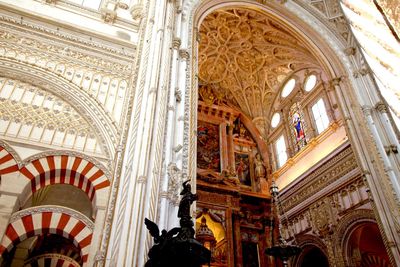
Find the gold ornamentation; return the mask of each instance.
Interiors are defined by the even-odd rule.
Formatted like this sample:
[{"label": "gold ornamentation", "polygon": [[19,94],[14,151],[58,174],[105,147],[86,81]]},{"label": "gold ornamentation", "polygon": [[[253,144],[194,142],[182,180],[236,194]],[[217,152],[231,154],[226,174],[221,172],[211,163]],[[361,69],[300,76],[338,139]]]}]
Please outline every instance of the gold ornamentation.
[{"label": "gold ornamentation", "polygon": [[323,188],[324,188],[352,170],[357,168],[357,163],[354,155],[350,146],[349,146],[321,166],[316,170],[306,177],[299,183],[290,190],[292,192],[290,196],[282,195],[282,205],[284,210],[288,211],[298,205],[317,192]]},{"label": "gold ornamentation", "polygon": [[271,108],[271,103],[286,77],[298,68],[319,67],[319,64],[302,42],[294,38],[292,34],[277,23],[258,11],[243,9],[231,9],[216,11],[206,17],[200,27],[199,62],[199,78],[205,84],[213,84],[221,95],[232,95],[234,100],[245,114],[252,118],[265,116],[266,112]]}]

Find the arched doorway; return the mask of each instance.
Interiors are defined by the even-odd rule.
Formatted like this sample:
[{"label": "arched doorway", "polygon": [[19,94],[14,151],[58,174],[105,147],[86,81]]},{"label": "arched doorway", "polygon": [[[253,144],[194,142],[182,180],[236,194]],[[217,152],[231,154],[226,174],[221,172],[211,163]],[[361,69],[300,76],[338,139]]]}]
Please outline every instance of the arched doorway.
[{"label": "arched doorway", "polygon": [[314,266],[325,267],[329,267],[329,265],[328,260],[326,256],[319,248],[315,246],[310,245],[303,248],[302,256],[301,254],[298,267],[310,267]]},{"label": "arched doorway", "polygon": [[354,227],[350,233],[347,240],[347,244],[345,245],[346,251],[345,250],[347,263],[349,266],[370,267],[389,267],[390,265],[388,256],[382,239],[377,224],[372,222],[365,222]]}]

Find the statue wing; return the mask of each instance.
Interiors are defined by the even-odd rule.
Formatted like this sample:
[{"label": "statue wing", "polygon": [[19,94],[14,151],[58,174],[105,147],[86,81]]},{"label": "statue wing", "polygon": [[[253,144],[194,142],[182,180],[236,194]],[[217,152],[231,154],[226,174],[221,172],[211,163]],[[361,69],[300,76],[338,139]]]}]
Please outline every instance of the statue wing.
[{"label": "statue wing", "polygon": [[156,239],[158,239],[160,235],[159,229],[157,225],[153,222],[146,218],[145,219],[145,224],[151,235],[153,237]]},{"label": "statue wing", "polygon": [[167,237],[167,238],[171,238],[175,235],[179,233],[181,230],[181,228],[180,227],[176,227],[174,228],[169,231],[168,230]]}]

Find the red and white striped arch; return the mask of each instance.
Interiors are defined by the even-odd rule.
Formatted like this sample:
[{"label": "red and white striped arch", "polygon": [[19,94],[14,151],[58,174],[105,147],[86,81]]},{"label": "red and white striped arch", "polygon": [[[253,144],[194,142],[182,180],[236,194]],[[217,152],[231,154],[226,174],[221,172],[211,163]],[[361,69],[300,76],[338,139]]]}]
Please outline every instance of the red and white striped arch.
[{"label": "red and white striped arch", "polygon": [[34,236],[48,233],[61,235],[66,238],[72,240],[76,247],[80,249],[82,260],[85,264],[88,258],[89,249],[93,233],[94,226],[87,218],[83,221],[84,215],[72,210],[58,207],[52,208],[48,206],[43,206],[41,207],[35,207],[26,209],[16,213],[12,216],[11,221],[7,228],[2,240],[0,247],[0,255],[10,252],[15,245],[29,238]]},{"label": "red and white striped arch", "polygon": [[15,159],[14,158],[4,147],[0,146],[0,175],[2,175],[18,171],[19,169],[18,165]]},{"label": "red and white striped arch", "polygon": [[80,267],[81,265],[72,259],[63,255],[47,253],[47,254],[37,256],[24,265],[24,267],[33,267],[42,266],[47,267],[45,266],[64,267]]},{"label": "red and white striped arch", "polygon": [[30,180],[32,193],[48,185],[55,184],[69,184],[77,187],[84,191],[92,202],[94,202],[96,191],[109,186],[110,183],[103,171],[94,164],[82,158],[68,155],[54,155],[34,160],[22,167],[20,171],[24,176]]},{"label": "red and white striped arch", "polygon": [[35,267],[40,266],[47,267],[45,266],[54,267],[80,267],[81,265],[74,260],[66,256],[59,254],[50,253],[46,253],[35,257],[27,263],[25,263],[24,267]]}]

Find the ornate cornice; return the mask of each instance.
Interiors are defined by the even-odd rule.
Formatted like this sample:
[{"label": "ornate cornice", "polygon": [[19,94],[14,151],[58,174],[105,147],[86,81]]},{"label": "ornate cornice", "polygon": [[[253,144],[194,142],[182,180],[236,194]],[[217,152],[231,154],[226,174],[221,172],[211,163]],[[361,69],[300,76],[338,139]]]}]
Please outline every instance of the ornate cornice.
[{"label": "ornate cornice", "polygon": [[283,192],[281,196],[283,210],[288,211],[297,205],[301,203],[311,196],[315,194],[352,170],[357,168],[357,163],[351,147],[349,145],[333,157],[325,162],[314,171],[309,174],[293,186]]},{"label": "ornate cornice", "polygon": [[96,42],[92,40],[88,39],[81,38],[75,34],[67,34],[67,33],[51,29],[50,27],[45,27],[41,25],[35,25],[30,23],[25,20],[21,20],[11,17],[4,15],[0,15],[0,22],[9,24],[8,27],[13,27],[10,25],[14,25],[14,27],[22,27],[31,32],[35,35],[41,34],[47,36],[52,36],[55,38],[74,43],[76,45],[84,46],[85,47],[96,50],[101,50],[106,53],[122,58],[134,58],[135,56],[136,46],[126,47],[134,50],[132,53],[128,52],[128,49],[121,49],[119,50],[109,46],[107,46],[100,42]]},{"label": "ornate cornice", "polygon": [[127,76],[130,74],[132,66],[132,58],[117,58],[112,55],[103,54],[99,51],[95,53],[88,53],[87,48],[77,46],[74,44],[67,44],[53,40],[43,39],[35,36],[34,38],[26,35],[26,33],[22,34],[20,30],[14,29],[8,25],[0,25],[0,34],[2,37],[1,42],[4,42],[7,49],[12,49],[20,52],[24,54],[30,54],[40,58],[46,58],[47,61],[53,60],[68,65],[73,58],[75,65],[88,68],[94,71],[100,71],[114,75],[118,77]]}]

